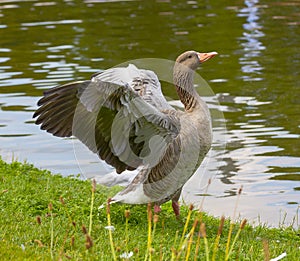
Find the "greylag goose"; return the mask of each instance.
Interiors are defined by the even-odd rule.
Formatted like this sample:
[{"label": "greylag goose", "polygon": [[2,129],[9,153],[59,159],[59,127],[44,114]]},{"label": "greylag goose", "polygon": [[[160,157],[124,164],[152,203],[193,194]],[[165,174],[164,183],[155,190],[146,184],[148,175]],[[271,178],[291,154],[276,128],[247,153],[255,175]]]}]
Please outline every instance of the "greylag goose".
[{"label": "greylag goose", "polygon": [[140,69],[131,64],[126,67],[119,67],[110,69],[92,76],[91,80],[73,82],[50,89],[44,92],[44,96],[38,101],[38,108],[32,117],[36,118],[36,124],[41,124],[41,129],[60,137],[75,136],[103,160],[115,168],[117,173],[121,173],[126,170],[138,170],[138,173],[127,187],[113,197],[110,201],[132,204],[144,204],[152,202],[156,211],[160,211],[160,205],[171,200],[175,215],[179,217],[179,198],[183,186],[198,168],[210,148],[212,139],[211,119],[208,107],[195,90],[193,82],[194,72],[200,64],[215,56],[217,52],[201,53],[194,51],[187,51],[180,55],[176,60],[173,70],[173,80],[179,97],[184,106],[184,111],[173,108],[166,100],[161,91],[159,80],[153,71]]}]

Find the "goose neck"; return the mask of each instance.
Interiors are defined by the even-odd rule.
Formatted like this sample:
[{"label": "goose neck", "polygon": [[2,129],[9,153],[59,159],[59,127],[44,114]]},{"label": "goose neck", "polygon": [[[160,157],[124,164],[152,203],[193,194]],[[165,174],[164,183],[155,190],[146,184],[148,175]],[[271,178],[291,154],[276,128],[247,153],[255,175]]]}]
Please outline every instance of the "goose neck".
[{"label": "goose neck", "polygon": [[191,111],[195,108],[197,107],[198,102],[198,98],[199,96],[194,87],[194,80],[193,82],[194,75],[194,71],[190,69],[188,70],[182,70],[178,71],[174,70],[174,83],[176,87],[177,93],[179,97],[179,98],[184,105],[186,111]]}]

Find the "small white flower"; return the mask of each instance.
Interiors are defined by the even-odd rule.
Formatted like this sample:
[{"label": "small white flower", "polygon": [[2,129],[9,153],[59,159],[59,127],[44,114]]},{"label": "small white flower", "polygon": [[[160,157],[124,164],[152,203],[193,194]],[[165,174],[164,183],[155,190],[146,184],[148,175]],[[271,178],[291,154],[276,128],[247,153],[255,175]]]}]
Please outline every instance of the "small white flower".
[{"label": "small white flower", "polygon": [[21,244],[21,248],[24,252],[25,251],[25,247],[24,244]]},{"label": "small white flower", "polygon": [[99,210],[105,208],[105,204],[103,204],[99,206],[98,209]]},{"label": "small white flower", "polygon": [[287,253],[285,252],[283,253],[277,257],[270,260],[271,261],[278,261],[287,256]]},{"label": "small white flower", "polygon": [[128,259],[133,256],[133,252],[131,251],[127,253],[127,252],[122,253],[120,256],[120,258]]},{"label": "small white flower", "polygon": [[105,229],[113,231],[115,231],[115,227],[113,226],[105,226]]}]

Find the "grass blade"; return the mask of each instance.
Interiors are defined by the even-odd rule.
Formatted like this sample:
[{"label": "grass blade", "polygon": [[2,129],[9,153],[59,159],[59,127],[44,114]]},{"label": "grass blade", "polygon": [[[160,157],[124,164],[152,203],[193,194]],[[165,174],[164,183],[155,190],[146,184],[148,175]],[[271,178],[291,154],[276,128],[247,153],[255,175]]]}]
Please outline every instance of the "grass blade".
[{"label": "grass blade", "polygon": [[[112,235],[112,231],[113,230],[109,229],[108,228],[109,238],[111,249],[113,260],[117,260],[114,247],[113,239]],[[111,199],[108,199],[107,204],[107,221],[108,227],[109,227],[113,226],[111,224],[110,207],[110,203]]]},{"label": "grass blade", "polygon": [[92,224],[93,212],[94,202],[96,187],[96,183],[95,179],[93,179],[92,184],[92,188],[91,203],[90,208],[89,223],[89,229],[88,234],[91,235],[92,229]]}]

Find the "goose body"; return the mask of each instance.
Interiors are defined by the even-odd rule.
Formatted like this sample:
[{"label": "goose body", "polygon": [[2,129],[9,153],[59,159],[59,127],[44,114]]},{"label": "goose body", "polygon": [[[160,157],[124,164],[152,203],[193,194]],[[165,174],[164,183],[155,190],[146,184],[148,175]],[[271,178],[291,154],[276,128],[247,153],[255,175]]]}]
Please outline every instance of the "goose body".
[{"label": "goose body", "polygon": [[175,214],[179,216],[179,208],[178,201],[183,186],[198,168],[210,148],[212,139],[211,120],[207,105],[200,97],[194,88],[193,83],[194,72],[199,65],[218,54],[214,52],[208,53],[200,53],[193,51],[187,51],[179,56],[175,62],[173,74],[174,82],[179,98],[185,107],[185,111],[177,110],[169,105],[162,93],[159,81],[155,73],[148,70],[139,69],[131,64],[126,67],[113,68],[92,76],[91,80],[70,83],[47,90],[38,103],[39,107],[34,115],[37,124],[41,124],[41,128],[59,137],[75,136],[102,159],[115,168],[117,173],[121,173],[127,170],[138,170],[137,174],[128,186],[113,197],[111,201],[132,204],[142,204],[153,202],[158,206],[171,200]]}]

